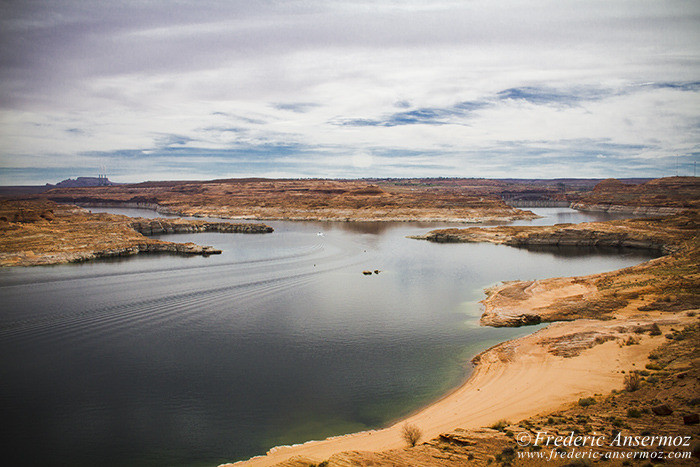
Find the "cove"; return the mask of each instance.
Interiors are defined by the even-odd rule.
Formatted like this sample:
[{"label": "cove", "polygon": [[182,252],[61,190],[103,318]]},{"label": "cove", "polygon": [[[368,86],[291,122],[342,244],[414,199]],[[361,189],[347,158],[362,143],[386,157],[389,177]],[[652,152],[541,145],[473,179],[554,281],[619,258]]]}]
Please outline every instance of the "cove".
[{"label": "cove", "polygon": [[[7,457],[23,464],[78,465],[215,465],[264,453],[270,447],[383,426],[439,398],[469,376],[471,356],[493,344],[531,332],[534,328],[494,329],[478,326],[483,288],[499,281],[590,274],[637,264],[651,257],[647,252],[577,249],[531,251],[489,244],[435,244],[406,239],[446,224],[372,223],[268,222],[276,232],[264,236],[209,233],[162,236],[167,240],[211,245],[223,250],[223,255],[208,257],[141,256],[80,264],[1,270],[0,366],[3,431]],[[592,214],[554,208],[535,211],[547,215],[533,223],[589,221]],[[377,269],[382,272],[365,277],[361,271]]]}]

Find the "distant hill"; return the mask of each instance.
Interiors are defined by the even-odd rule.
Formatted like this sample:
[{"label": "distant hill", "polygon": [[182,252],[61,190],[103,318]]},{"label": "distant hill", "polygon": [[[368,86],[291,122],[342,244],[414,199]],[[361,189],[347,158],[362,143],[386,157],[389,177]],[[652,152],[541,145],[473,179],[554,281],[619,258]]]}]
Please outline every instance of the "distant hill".
[{"label": "distant hill", "polygon": [[75,179],[67,179],[60,182],[55,185],[46,184],[47,186],[59,188],[93,187],[98,186],[114,186],[119,184],[110,181],[107,177],[78,177]]},{"label": "distant hill", "polygon": [[34,185],[6,186],[0,186],[0,196],[5,197],[12,197],[39,194],[55,188],[80,188],[106,186],[116,186],[121,184],[113,182],[105,177],[78,177],[75,179],[66,179],[56,184]]}]

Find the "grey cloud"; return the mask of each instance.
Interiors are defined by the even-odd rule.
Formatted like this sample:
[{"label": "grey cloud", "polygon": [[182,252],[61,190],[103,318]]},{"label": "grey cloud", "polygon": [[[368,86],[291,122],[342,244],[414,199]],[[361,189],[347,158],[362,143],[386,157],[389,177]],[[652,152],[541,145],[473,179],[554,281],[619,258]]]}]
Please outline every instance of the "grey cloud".
[{"label": "grey cloud", "polygon": [[[457,168],[457,157],[482,161],[484,154],[457,151],[466,141],[446,124],[470,125],[471,143],[513,162],[522,153],[534,165],[545,156],[571,162],[602,154],[612,171],[621,170],[626,158],[643,151],[674,151],[680,146],[684,154],[697,154],[699,119],[691,107],[700,94],[700,2],[679,0],[656,2],[590,0],[577,2],[395,1],[248,0],[164,1],[9,0],[0,3],[0,108],[6,116],[0,137],[11,135],[19,154],[36,154],[33,143],[55,137],[67,155],[95,142],[107,157],[125,158],[116,148],[137,140],[144,150],[163,149],[162,159],[203,143],[227,147],[234,144],[260,161],[247,167],[260,168],[270,156],[308,154],[313,148],[344,157],[371,146],[396,158],[398,168],[406,151],[391,146],[397,134],[410,134],[409,125],[422,125],[415,150],[436,160],[422,167],[427,171]],[[598,112],[608,101],[628,104],[630,110],[654,108],[652,115],[630,115],[628,127],[612,119],[628,134],[607,142],[596,138],[565,141],[509,142],[508,130],[480,118],[489,113],[506,119],[518,112],[558,112],[578,123],[579,105]],[[346,138],[344,127],[374,127],[365,141],[348,141],[344,147],[325,146],[317,141],[335,141],[334,130]],[[294,121],[295,114],[324,115],[329,108],[337,117],[320,132]],[[0,149],[0,156],[12,166],[13,151]],[[653,122],[653,133],[645,140],[645,121]],[[313,168],[287,165],[301,174]],[[366,92],[356,104],[347,97]],[[600,113],[585,121],[610,118]]]},{"label": "grey cloud", "polygon": [[439,125],[454,123],[451,119],[467,117],[470,113],[481,108],[488,106],[489,102],[473,101],[464,101],[456,104],[450,107],[440,108],[421,108],[409,111],[394,113],[386,117],[379,120],[358,118],[354,119],[342,119],[332,123],[336,125],[345,126],[382,126],[387,127],[418,124]]},{"label": "grey cloud", "polygon": [[60,89],[74,85],[87,78],[135,73],[158,74],[212,69],[241,60],[257,60],[261,55],[269,57],[294,51],[339,48],[426,48],[434,46],[517,46],[522,43],[535,44],[543,50],[575,44],[579,48],[611,54],[621,59],[635,50],[667,44],[681,52],[695,49],[690,38],[698,39],[697,22],[700,11],[697,2],[665,2],[655,5],[621,2],[607,7],[616,13],[599,19],[595,7],[547,2],[526,7],[517,5],[486,8],[480,3],[450,3],[448,8],[417,8],[420,4],[353,7],[353,2],[278,2],[218,1],[210,2],[180,1],[175,6],[170,2],[90,2],[60,0],[49,2],[4,2],[0,39],[4,45],[0,54],[1,95],[6,103],[11,96],[16,105],[45,89]]},{"label": "grey cloud", "polygon": [[299,103],[281,103],[273,104],[274,109],[289,111],[297,113],[306,113],[312,109],[320,106],[320,104],[312,103],[306,103],[303,102]]}]

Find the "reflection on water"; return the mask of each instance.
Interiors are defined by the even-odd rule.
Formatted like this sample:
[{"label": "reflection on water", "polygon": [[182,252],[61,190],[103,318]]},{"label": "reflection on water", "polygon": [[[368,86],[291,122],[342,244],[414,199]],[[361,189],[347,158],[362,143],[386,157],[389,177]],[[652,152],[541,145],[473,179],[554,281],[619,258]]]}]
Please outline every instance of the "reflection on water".
[{"label": "reflection on water", "polygon": [[158,212],[150,209],[132,208],[120,208],[98,207],[84,207],[92,213],[109,213],[125,215],[131,217],[157,218],[160,217],[181,217],[176,215]]},{"label": "reflection on water", "polygon": [[641,217],[632,214],[624,213],[592,212],[577,211],[573,209],[561,207],[555,207],[551,208],[520,208],[525,210],[529,210],[542,217],[529,221],[525,220],[517,221],[511,223],[508,225],[550,225],[568,223],[597,222],[615,220],[636,217]]},{"label": "reflection on water", "polygon": [[[161,236],[168,240],[206,244],[222,249],[224,253],[206,258],[156,255],[61,266],[0,270],[0,289],[4,309],[0,317],[0,398],[3,404],[3,432],[8,457],[21,456],[25,464],[108,465],[213,465],[262,453],[273,446],[381,426],[439,397],[468,376],[471,355],[497,342],[527,333],[532,329],[494,329],[477,326],[483,288],[498,281],[593,273],[636,264],[649,256],[636,251],[586,251],[584,255],[557,251],[536,252],[488,244],[436,244],[404,238],[447,224],[381,223],[268,222],[276,229],[272,235],[243,235],[210,233]],[[363,276],[364,269],[381,269],[380,275]]]},{"label": "reflection on water", "polygon": [[572,246],[568,245],[559,246],[553,245],[530,245],[526,248],[521,246],[516,246],[515,248],[527,249],[528,251],[543,254],[548,254],[559,257],[567,257],[571,258],[582,257],[587,257],[593,255],[607,255],[627,257],[638,257],[642,260],[658,256],[656,252],[649,252],[627,247]]}]

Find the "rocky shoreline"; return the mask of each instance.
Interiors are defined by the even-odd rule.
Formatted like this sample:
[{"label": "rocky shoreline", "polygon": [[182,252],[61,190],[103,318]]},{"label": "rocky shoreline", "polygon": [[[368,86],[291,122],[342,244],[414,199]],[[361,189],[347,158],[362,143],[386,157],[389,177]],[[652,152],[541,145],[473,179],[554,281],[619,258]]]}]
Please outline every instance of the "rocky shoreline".
[{"label": "rocky shoreline", "polygon": [[210,232],[255,234],[272,233],[275,229],[264,224],[254,223],[242,223],[214,222],[195,220],[171,219],[157,218],[159,219],[136,218],[128,225],[135,230],[144,235],[152,235],[182,233]]},{"label": "rocky shoreline", "polygon": [[211,246],[204,246],[189,242],[185,243],[162,242],[160,243],[145,243],[119,248],[114,248],[92,251],[69,252],[59,253],[49,253],[36,256],[30,255],[11,264],[4,264],[4,257],[0,253],[0,265],[25,266],[50,265],[85,262],[93,260],[111,258],[133,256],[139,254],[156,254],[161,253],[183,255],[197,255],[206,256],[220,254],[223,252]]},{"label": "rocky shoreline", "polygon": [[670,206],[639,206],[621,205],[609,203],[604,203],[592,204],[584,202],[576,202],[571,205],[572,209],[589,212],[601,212],[618,213],[647,216],[665,216],[677,214],[683,211],[683,208]]},{"label": "rocky shoreline", "polygon": [[223,253],[212,246],[204,246],[193,243],[179,243],[160,240],[147,237],[154,235],[176,233],[210,232],[260,234],[273,232],[272,228],[264,224],[249,223],[210,222],[201,220],[132,218],[125,216],[100,213],[94,214],[76,206],[56,204],[47,200],[0,201],[0,266],[31,266],[81,262],[103,258],[132,256],[138,254],[151,254],[162,253],[188,256],[195,255],[207,256]]},{"label": "rocky shoreline", "polygon": [[[629,268],[590,276],[507,282],[487,290],[481,324],[491,326],[517,326],[547,322],[551,324],[527,336],[493,346],[472,359],[476,370],[465,384],[431,406],[390,427],[269,450],[268,454],[235,464],[255,466],[279,465],[343,467],[351,465],[395,466],[400,465],[533,465],[527,459],[521,460],[516,454],[540,451],[534,447],[517,443],[514,437],[520,432],[534,436],[543,430],[558,435],[599,433],[611,439],[619,433],[631,436],[650,431],[676,436],[693,434],[697,420],[697,394],[700,389],[696,350],[700,337],[697,315],[700,311],[700,251],[697,212],[687,212],[668,218],[638,219],[573,226],[471,228],[434,231],[418,238],[440,242],[466,242],[481,241],[530,248],[546,245],[600,245],[650,249],[666,255]],[[401,440],[401,428],[406,422],[422,429],[427,441],[406,449]],[[700,456],[700,448],[691,446],[671,449],[685,458],[666,463],[684,465],[694,462],[690,456]],[[627,455],[633,448],[605,446],[599,451],[604,455]],[[563,457],[546,465],[569,465],[570,459]],[[637,382],[633,388],[628,381],[631,374]],[[551,456],[552,447],[541,450]],[[613,461],[609,465],[626,465]]]},{"label": "rocky shoreline", "polygon": [[543,246],[566,247],[588,247],[631,248],[651,250],[667,254],[675,250],[675,246],[666,244],[654,238],[633,236],[624,232],[605,232],[576,228],[563,228],[542,232],[528,232],[528,226],[519,231],[509,228],[499,228],[479,230],[471,229],[467,231],[459,229],[445,229],[431,232],[420,236],[413,236],[409,238],[424,240],[439,243],[455,243],[486,242],[524,248]]},{"label": "rocky shoreline", "polygon": [[485,242],[525,248],[532,248],[544,246],[563,247],[597,247],[630,248],[650,250],[663,254],[670,254],[678,250],[682,244],[695,234],[695,230],[698,224],[698,214],[692,211],[684,211],[674,216],[631,219],[593,223],[571,224],[558,224],[551,226],[506,226],[490,228],[475,227],[460,229],[456,228],[435,230],[423,235],[409,237],[416,239],[440,243]]}]

